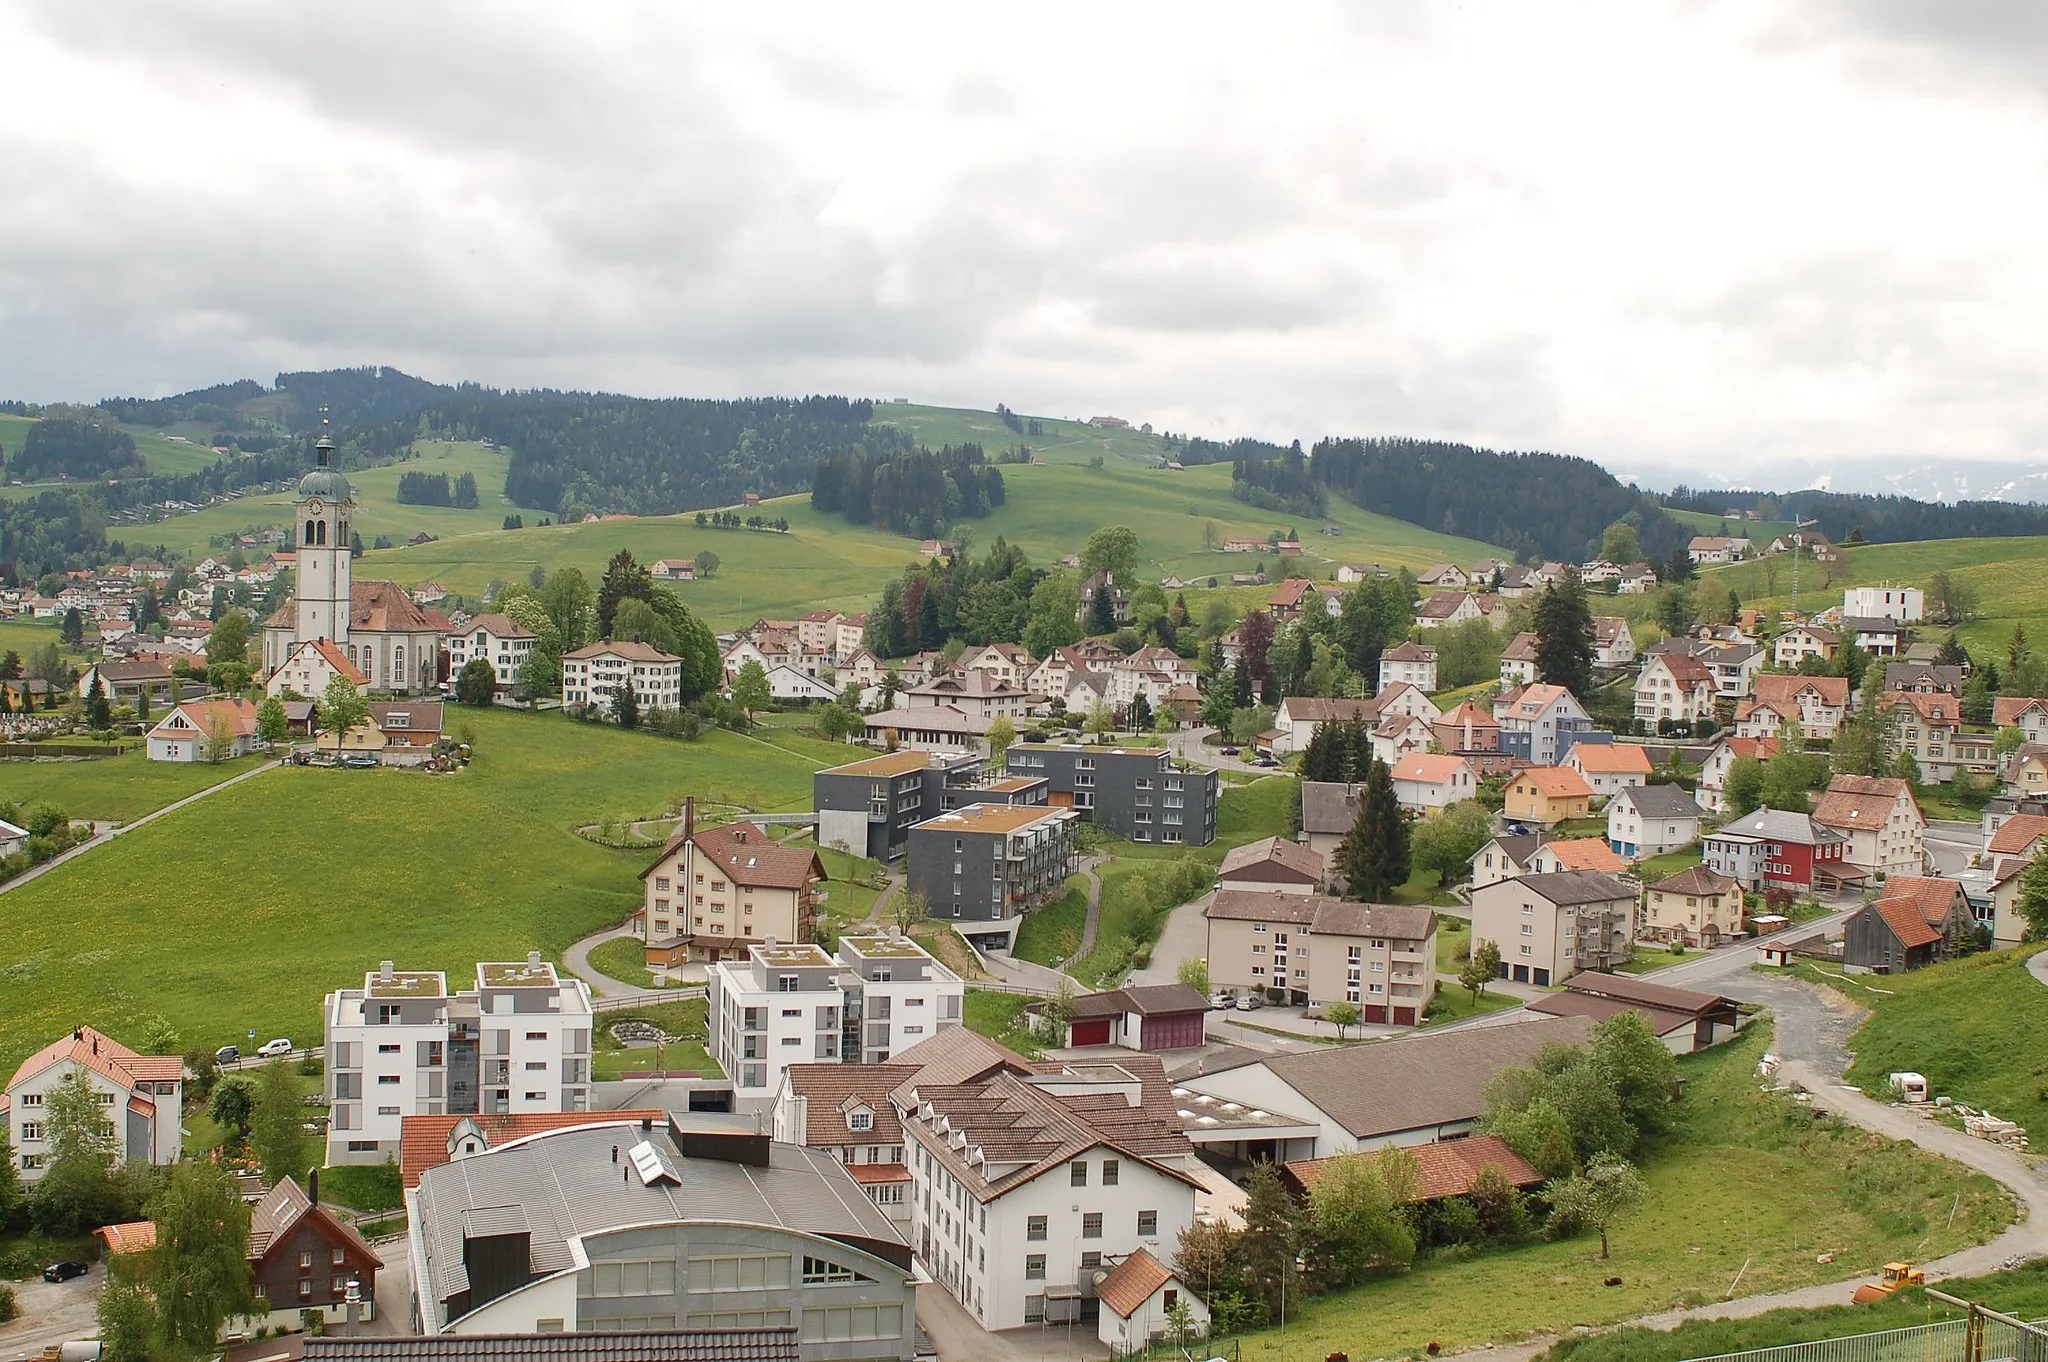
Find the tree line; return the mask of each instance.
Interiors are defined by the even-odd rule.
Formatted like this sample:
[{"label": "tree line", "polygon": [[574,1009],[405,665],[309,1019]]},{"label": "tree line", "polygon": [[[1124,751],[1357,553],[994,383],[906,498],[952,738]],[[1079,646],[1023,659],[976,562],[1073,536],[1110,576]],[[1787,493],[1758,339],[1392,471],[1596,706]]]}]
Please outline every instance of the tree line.
[{"label": "tree line", "polygon": [[1260,508],[1307,516],[1322,516],[1326,510],[1326,495],[1323,487],[1311,473],[1298,441],[1276,458],[1267,459],[1241,454],[1232,461],[1232,494],[1236,499]]},{"label": "tree line", "polygon": [[1527,561],[1541,559],[1581,562],[1597,555],[1607,526],[1626,518],[1634,522],[1643,553],[1664,558],[1692,538],[1692,531],[1665,512],[1652,496],[1624,484],[1591,460],[1546,453],[1504,453],[1455,443],[1404,439],[1325,439],[1314,446],[1309,463],[1313,478],[1360,507],[1434,530],[1500,544]]},{"label": "tree line", "polygon": [[72,419],[44,419],[29,427],[21,450],[6,462],[9,476],[28,483],[56,478],[87,479],[142,472],[146,468],[130,434],[110,424]]},{"label": "tree line", "polygon": [[1729,511],[1757,511],[1763,519],[1817,520],[1819,530],[1837,544],[1854,538],[1883,543],[1949,538],[2048,535],[2048,507],[2033,504],[1985,501],[1929,502],[1903,496],[1829,492],[1811,489],[1786,493],[1694,489],[1682,484],[1661,499],[1666,506],[1720,516]]},{"label": "tree line", "polygon": [[943,536],[958,520],[982,518],[1005,503],[1006,490],[1001,470],[987,463],[982,445],[971,443],[932,450],[924,448],[878,452],[861,449],[829,455],[817,463],[811,478],[811,505],[820,512],[842,514],[850,524],[876,524],[902,534],[923,538]]},{"label": "tree line", "polygon": [[474,509],[479,505],[478,487],[473,472],[465,470],[452,482],[446,473],[406,472],[400,475],[396,498],[400,503]]}]

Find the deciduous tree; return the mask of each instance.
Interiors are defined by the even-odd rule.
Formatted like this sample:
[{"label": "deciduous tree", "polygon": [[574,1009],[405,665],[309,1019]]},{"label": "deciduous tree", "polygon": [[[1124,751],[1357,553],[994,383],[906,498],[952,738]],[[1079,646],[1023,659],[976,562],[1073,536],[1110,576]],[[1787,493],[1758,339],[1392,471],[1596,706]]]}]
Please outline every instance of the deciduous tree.
[{"label": "deciduous tree", "polygon": [[1599,1230],[1602,1260],[1609,1258],[1609,1229],[1648,1197],[1648,1185],[1632,1164],[1618,1157],[1603,1155],[1594,1157],[1583,1174],[1549,1188],[1553,1221]]},{"label": "deciduous tree", "polygon": [[148,1209],[157,1238],[144,1266],[144,1278],[154,1303],[158,1327],[166,1342],[196,1351],[212,1351],[225,1320],[251,1309],[248,1259],[250,1210],[231,1171],[222,1165],[189,1160],[174,1167]]},{"label": "deciduous tree", "polygon": [[1483,939],[1473,943],[1469,958],[1460,971],[1458,982],[1471,993],[1475,1007],[1485,992],[1487,985],[1498,977],[1501,959],[1498,943],[1490,939]]},{"label": "deciduous tree", "polygon": [[757,660],[749,659],[741,665],[732,686],[732,700],[751,718],[756,711],[768,709],[773,703],[771,687],[765,670]]},{"label": "deciduous tree", "polygon": [[308,1147],[304,1131],[305,1111],[288,1064],[272,1063],[262,1066],[256,1082],[250,1128],[250,1143],[268,1181],[274,1182],[284,1177],[302,1175],[307,1165]]},{"label": "deciduous tree", "polygon": [[338,673],[331,677],[317,706],[321,727],[334,735],[335,749],[339,754],[345,736],[348,731],[368,721],[370,714],[368,703],[354,684]]}]

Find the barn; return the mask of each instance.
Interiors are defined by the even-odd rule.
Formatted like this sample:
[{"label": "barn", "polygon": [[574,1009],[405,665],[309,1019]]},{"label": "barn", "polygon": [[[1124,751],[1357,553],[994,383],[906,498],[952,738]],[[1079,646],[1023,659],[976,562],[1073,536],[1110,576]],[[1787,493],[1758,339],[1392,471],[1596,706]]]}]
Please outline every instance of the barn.
[{"label": "barn", "polygon": [[1075,997],[1072,1005],[1068,1042],[1070,1046],[1111,1045],[1146,1052],[1199,1047],[1205,1043],[1205,1021],[1209,1003],[1201,992],[1184,983],[1119,988]]}]

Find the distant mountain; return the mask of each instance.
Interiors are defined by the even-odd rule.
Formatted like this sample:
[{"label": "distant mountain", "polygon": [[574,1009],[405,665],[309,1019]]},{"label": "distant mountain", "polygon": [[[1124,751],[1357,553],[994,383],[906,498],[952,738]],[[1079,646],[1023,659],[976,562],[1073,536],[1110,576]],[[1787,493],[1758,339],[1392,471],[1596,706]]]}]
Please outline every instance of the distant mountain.
[{"label": "distant mountain", "polygon": [[[1893,495],[1931,502],[1983,501],[2034,504],[2048,503],[2048,462],[2007,463],[1983,460],[1875,459],[1850,462],[1835,460],[1793,460],[1774,465],[1765,476],[1732,477],[1705,470],[1688,477],[1694,487],[1711,486],[1740,490],[1807,489],[1847,494]],[[1648,487],[1669,486],[1669,475],[1618,474],[1624,481]]]}]

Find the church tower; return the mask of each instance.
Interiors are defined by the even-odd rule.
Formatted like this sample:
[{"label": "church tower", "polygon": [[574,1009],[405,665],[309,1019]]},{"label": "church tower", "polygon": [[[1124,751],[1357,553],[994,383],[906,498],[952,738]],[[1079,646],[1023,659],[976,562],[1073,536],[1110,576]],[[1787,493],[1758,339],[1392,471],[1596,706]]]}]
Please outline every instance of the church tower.
[{"label": "church tower", "polygon": [[341,645],[348,641],[351,610],[351,524],[354,507],[348,478],[332,466],[333,442],[324,434],[316,444],[317,467],[302,479],[297,489],[294,537],[296,541],[295,640],[301,642],[326,639]]}]

